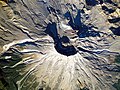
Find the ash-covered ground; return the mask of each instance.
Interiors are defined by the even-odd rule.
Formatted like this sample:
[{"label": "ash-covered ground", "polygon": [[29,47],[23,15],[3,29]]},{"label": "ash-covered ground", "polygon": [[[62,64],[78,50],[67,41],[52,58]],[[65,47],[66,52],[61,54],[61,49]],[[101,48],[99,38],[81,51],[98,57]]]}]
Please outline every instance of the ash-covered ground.
[{"label": "ash-covered ground", "polygon": [[120,0],[0,0],[0,73],[0,90],[120,90]]}]

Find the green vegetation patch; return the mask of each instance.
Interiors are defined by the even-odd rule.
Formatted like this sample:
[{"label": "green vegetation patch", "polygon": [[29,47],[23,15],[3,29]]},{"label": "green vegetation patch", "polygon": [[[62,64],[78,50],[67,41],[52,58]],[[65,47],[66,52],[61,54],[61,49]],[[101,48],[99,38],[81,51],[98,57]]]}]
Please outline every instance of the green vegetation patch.
[{"label": "green vegetation patch", "polygon": [[3,82],[0,78],[0,90],[7,90],[6,88],[6,84],[8,83]]},{"label": "green vegetation patch", "polygon": [[117,90],[120,90],[120,80],[119,78],[118,82],[113,85]]},{"label": "green vegetation patch", "polygon": [[120,55],[117,55],[115,58],[115,62],[120,64]]}]

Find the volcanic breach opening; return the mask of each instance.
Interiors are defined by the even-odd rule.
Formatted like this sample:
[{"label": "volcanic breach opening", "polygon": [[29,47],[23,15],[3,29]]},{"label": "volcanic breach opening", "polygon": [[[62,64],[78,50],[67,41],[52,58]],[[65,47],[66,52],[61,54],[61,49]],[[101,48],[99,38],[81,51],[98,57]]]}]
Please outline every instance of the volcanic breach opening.
[{"label": "volcanic breach opening", "polygon": [[68,56],[74,55],[78,52],[77,51],[74,46],[70,43],[70,39],[68,37],[61,34],[58,34],[57,27],[56,23],[54,22],[52,23],[50,23],[48,24],[45,32],[53,38],[54,42],[54,46],[57,52],[63,55]]}]

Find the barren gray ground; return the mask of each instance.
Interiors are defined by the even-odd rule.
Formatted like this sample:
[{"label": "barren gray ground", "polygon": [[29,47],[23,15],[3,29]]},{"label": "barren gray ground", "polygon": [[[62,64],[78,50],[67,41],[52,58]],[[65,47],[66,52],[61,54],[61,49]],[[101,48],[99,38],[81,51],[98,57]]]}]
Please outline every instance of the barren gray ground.
[{"label": "barren gray ground", "polygon": [[0,73],[0,90],[120,90],[120,4],[119,0],[7,0],[0,0]]}]

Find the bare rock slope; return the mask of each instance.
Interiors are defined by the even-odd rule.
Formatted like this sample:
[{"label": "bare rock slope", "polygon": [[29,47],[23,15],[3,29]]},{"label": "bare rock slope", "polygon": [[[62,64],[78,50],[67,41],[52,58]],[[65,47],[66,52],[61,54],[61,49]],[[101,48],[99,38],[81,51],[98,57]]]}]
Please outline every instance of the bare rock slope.
[{"label": "bare rock slope", "polygon": [[0,72],[1,70],[0,78],[2,82],[4,87],[0,87],[0,89],[7,90],[120,90],[119,84],[120,76],[120,57],[119,59],[120,51],[120,4],[119,0],[0,0]]}]

